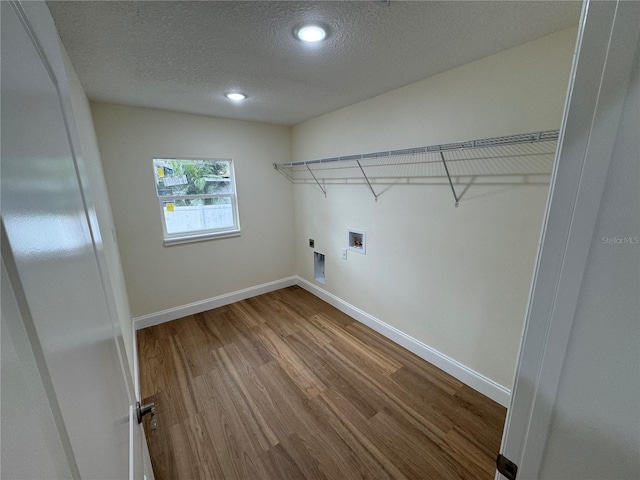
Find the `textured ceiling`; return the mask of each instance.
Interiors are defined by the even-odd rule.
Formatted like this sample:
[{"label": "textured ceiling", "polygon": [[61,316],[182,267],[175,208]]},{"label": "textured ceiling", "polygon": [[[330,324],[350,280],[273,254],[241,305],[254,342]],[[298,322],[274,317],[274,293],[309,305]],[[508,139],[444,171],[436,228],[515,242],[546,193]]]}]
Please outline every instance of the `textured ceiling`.
[{"label": "textured ceiling", "polygon": [[[232,118],[290,125],[357,102],[576,24],[579,18],[580,3],[564,1],[528,2],[397,1],[385,2],[357,1],[251,1],[247,2],[223,1],[52,1],[48,3],[60,35],[89,98],[93,100]],[[321,21],[331,28],[329,38],[320,44],[304,45],[292,36],[293,27],[304,21]],[[250,97],[241,104],[231,103],[222,94],[236,88]]]}]

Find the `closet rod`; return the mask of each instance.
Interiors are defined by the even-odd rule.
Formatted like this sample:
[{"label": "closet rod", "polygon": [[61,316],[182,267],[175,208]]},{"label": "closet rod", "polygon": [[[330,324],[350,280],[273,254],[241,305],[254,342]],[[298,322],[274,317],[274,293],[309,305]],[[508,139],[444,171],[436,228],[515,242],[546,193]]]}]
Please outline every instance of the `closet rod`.
[{"label": "closet rod", "polygon": [[550,130],[538,132],[498,137],[467,141],[394,150],[327,158],[315,160],[284,163],[274,163],[273,166],[278,171],[279,167],[286,168],[301,166],[306,166],[316,164],[324,164],[336,162],[360,160],[425,153],[434,153],[493,147],[531,143],[544,142],[558,139],[559,135],[559,130]]}]

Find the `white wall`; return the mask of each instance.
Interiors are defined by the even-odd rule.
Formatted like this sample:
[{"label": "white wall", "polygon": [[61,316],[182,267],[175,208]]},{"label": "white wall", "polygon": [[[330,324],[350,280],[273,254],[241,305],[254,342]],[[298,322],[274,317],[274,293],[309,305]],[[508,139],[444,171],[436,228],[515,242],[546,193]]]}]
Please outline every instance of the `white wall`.
[{"label": "white wall", "polygon": [[[485,185],[472,185],[464,194],[459,209],[454,209],[449,185],[393,186],[383,193],[376,204],[365,185],[328,185],[327,198],[311,185],[294,185],[296,273],[313,282],[312,250],[308,246],[308,237],[316,240],[316,250],[326,254],[326,290],[503,386],[511,387],[548,188],[548,178],[540,184],[500,184],[498,179],[484,178]],[[568,84],[576,33],[574,27],[294,126],[292,140],[294,161],[433,144],[559,128]],[[340,260],[340,249],[345,247],[346,227],[367,229],[367,256],[350,253],[347,261]]]},{"label": "white wall", "polygon": [[[540,478],[549,479],[623,479],[640,478],[640,296],[640,144],[640,80],[638,46],[635,55],[635,65],[615,146],[584,276],[556,399],[547,444],[542,461]],[[635,17],[636,40],[639,9],[632,13]],[[602,110],[602,117],[611,117],[610,113]],[[621,99],[626,92],[620,91]]]},{"label": "white wall", "polygon": [[116,311],[121,326],[123,339],[127,357],[133,378],[135,377],[134,370],[133,333],[131,315],[129,306],[113,219],[92,117],[89,102],[75,70],[62,43],[59,41],[69,84],[73,113],[77,128],[81,149],[80,154],[89,188],[85,194],[90,192],[98,221],[101,236],[96,238],[96,242],[101,242],[103,247],[107,266],[110,287],[113,293]]},{"label": "white wall", "polygon": [[[272,168],[272,162],[290,161],[291,131],[286,127],[139,108],[93,103],[92,110],[119,241],[127,289],[134,318],[288,277],[294,275],[292,185]],[[242,236],[163,247],[161,215],[155,190],[152,161],[152,157],[230,158],[234,160]]]}]

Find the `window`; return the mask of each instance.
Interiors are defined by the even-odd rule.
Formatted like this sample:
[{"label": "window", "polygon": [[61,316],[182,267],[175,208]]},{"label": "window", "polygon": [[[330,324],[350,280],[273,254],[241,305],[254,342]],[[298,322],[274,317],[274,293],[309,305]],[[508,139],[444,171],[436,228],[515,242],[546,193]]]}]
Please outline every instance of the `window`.
[{"label": "window", "polygon": [[161,212],[165,245],[195,241],[211,238],[239,235],[240,231],[235,184],[232,161],[227,159],[153,159],[155,182]]}]

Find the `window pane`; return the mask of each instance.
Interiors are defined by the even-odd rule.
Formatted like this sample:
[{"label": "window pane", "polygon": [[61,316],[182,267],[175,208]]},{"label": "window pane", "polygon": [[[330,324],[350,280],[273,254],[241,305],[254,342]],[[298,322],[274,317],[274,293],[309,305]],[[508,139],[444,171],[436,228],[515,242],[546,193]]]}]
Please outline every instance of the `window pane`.
[{"label": "window pane", "polygon": [[219,180],[214,180],[210,179],[207,186],[207,191],[204,193],[211,194],[223,194],[232,193],[232,189],[231,185],[232,185],[228,178],[224,178]]},{"label": "window pane", "polygon": [[157,193],[159,197],[171,196],[232,193],[233,185],[230,179],[230,160],[190,160],[168,159],[154,159],[153,162]]},{"label": "window pane", "polygon": [[163,202],[163,211],[167,233],[171,234],[189,232],[194,232],[213,229],[229,229],[234,227],[233,212],[232,205],[230,196],[220,198],[204,198],[169,201]]}]

